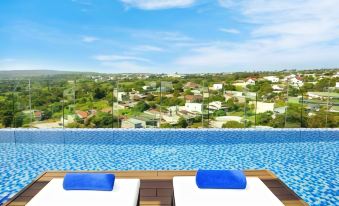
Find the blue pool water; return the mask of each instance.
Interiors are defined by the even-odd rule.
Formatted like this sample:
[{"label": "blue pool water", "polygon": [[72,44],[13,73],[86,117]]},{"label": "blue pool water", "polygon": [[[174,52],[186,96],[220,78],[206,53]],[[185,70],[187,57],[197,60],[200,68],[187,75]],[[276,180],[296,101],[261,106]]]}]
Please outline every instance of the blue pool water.
[{"label": "blue pool water", "polygon": [[98,131],[91,130],[85,131],[73,131],[63,132],[51,131],[39,132],[22,130],[14,132],[10,131],[0,132],[0,196],[13,195],[33,180],[37,175],[46,170],[189,170],[201,168],[210,169],[268,169],[272,171],[300,196],[311,205],[336,205],[338,201],[339,189],[338,182],[339,176],[338,166],[339,130],[314,130],[310,131],[294,130],[287,131],[283,130],[275,132],[269,131],[225,131],[221,130],[211,131],[167,131],[163,130],[157,131],[110,131],[106,130]]}]

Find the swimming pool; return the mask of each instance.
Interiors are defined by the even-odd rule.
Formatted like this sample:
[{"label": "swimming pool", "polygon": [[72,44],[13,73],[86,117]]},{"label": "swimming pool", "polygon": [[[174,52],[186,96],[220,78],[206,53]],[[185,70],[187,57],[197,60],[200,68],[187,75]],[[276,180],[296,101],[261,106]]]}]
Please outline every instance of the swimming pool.
[{"label": "swimming pool", "polygon": [[338,200],[339,159],[337,155],[339,151],[339,129],[319,129],[239,130],[106,130],[33,130],[17,129],[15,130],[0,130],[0,196],[11,195],[17,192],[33,180],[37,175],[46,170],[189,170],[201,168],[218,169],[270,169],[310,205],[335,205]]}]

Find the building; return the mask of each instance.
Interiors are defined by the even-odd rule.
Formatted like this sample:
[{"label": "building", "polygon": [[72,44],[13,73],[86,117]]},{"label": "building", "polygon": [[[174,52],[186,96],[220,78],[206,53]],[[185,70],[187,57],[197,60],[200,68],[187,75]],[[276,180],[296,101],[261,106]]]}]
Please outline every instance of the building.
[{"label": "building", "polygon": [[115,89],[113,93],[114,94],[114,98],[115,96],[119,102],[126,101],[130,100],[129,99],[129,97],[127,93],[125,92],[119,92]]},{"label": "building", "polygon": [[303,86],[303,82],[301,78],[302,77],[294,77],[289,80],[291,85],[291,86],[296,87],[302,87]]},{"label": "building", "polygon": [[274,110],[274,103],[270,103],[260,102],[258,100],[257,104],[255,101],[250,101],[249,104],[252,105],[257,106],[256,111],[258,113],[262,113],[270,111],[273,112]]},{"label": "building", "polygon": [[223,84],[213,84],[213,90],[219,90],[223,89]]},{"label": "building", "polygon": [[200,85],[193,82],[187,82],[184,86],[185,89],[195,89],[200,87]]},{"label": "building", "polygon": [[65,118],[61,117],[60,120],[60,125],[61,127],[64,122],[64,126],[68,126],[67,125],[75,122],[75,120],[76,116],[74,115],[69,115],[65,116]]},{"label": "building", "polygon": [[201,102],[203,99],[202,95],[186,95],[185,98],[186,102],[189,103]]},{"label": "building", "polygon": [[334,87],[339,88],[339,82],[336,82],[336,86]]},{"label": "building", "polygon": [[195,112],[202,113],[203,107],[201,103],[185,103],[185,110],[189,112]]},{"label": "building", "polygon": [[283,91],[283,88],[278,85],[272,85],[272,89],[275,91]]},{"label": "building", "polygon": [[245,82],[245,85],[255,85],[256,79],[257,78],[247,78]]},{"label": "building", "polygon": [[279,78],[275,76],[265,76],[267,77],[263,77],[263,79],[267,80],[273,83],[275,83],[279,82]]},{"label": "building", "polygon": [[144,125],[144,122],[140,120],[132,118],[128,118],[130,119],[122,120],[121,123],[121,128],[144,128],[143,123]]},{"label": "building", "polygon": [[35,121],[41,121],[43,116],[43,112],[40,110],[26,110],[22,112],[26,115],[32,115],[32,119],[33,117]]},{"label": "building", "polygon": [[212,101],[214,102],[210,102],[208,105],[208,108],[211,110],[218,110],[225,109],[227,108],[223,106],[221,101]]},{"label": "building", "polygon": [[285,106],[281,107],[274,108],[274,113],[277,114],[285,114],[286,110],[287,107]]},{"label": "building", "polygon": [[75,110],[75,114],[77,115],[78,118],[85,120],[84,119],[88,118],[89,114],[89,113],[85,111],[78,110],[76,112]]}]

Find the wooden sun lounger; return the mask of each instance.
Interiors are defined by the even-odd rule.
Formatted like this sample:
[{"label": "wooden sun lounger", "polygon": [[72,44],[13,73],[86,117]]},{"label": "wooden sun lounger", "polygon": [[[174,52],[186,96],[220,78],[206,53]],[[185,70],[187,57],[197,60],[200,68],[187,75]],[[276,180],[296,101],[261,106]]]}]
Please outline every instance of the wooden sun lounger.
[{"label": "wooden sun lounger", "polygon": [[[137,178],[141,180],[140,191],[140,206],[171,206],[173,203],[173,187],[172,180],[174,176],[194,176],[196,172],[194,171],[103,171],[106,173],[114,173],[117,178]],[[304,201],[290,189],[279,179],[271,172],[267,170],[246,170],[245,172],[246,176],[259,177],[281,202],[288,206],[305,206],[309,204]],[[23,206],[29,202],[51,179],[64,176],[69,171],[48,171],[43,173],[39,176],[31,183],[19,192],[4,205],[7,206]]]}]

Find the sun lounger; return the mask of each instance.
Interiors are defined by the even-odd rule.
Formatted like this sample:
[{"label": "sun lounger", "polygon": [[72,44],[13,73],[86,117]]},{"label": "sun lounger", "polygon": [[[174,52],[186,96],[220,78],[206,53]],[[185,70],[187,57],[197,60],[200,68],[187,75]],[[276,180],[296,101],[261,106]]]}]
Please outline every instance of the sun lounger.
[{"label": "sun lounger", "polygon": [[173,181],[175,205],[178,206],[245,206],[284,206],[281,202],[266,186],[259,178],[255,177],[246,177],[247,184],[246,189],[199,189],[196,183],[196,176],[187,176],[185,177],[174,177]]},{"label": "sun lounger", "polygon": [[110,206],[114,205],[125,206],[134,206],[138,205],[140,181],[139,179],[116,179],[114,185],[113,191],[103,191],[81,190],[64,190],[63,185],[63,178],[55,178],[50,181],[31,201],[26,204],[26,206],[94,206]]}]

